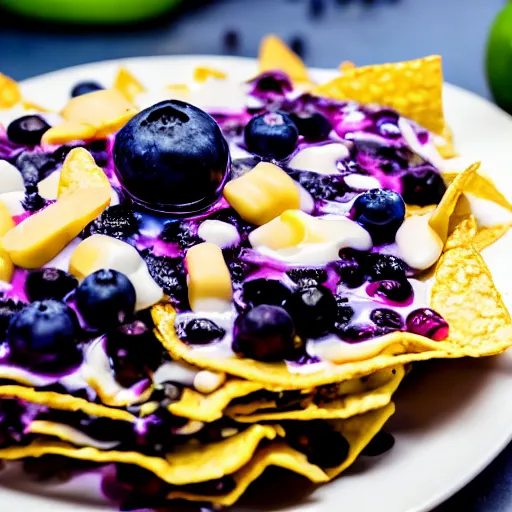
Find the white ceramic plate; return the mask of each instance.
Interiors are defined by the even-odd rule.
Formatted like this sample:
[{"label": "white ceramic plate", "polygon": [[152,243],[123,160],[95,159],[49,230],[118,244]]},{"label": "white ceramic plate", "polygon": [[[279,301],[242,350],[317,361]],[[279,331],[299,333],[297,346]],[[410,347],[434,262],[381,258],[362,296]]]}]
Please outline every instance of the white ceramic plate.
[{"label": "white ceramic plate", "polygon": [[[416,512],[429,510],[454,493],[475,476],[503,449],[512,437],[512,402],[509,397],[512,386],[512,351],[505,355],[484,360],[446,361],[418,365],[413,373],[404,383],[396,397],[397,412],[387,428],[397,437],[394,449],[377,459],[360,459],[353,468],[336,481],[318,488],[305,486],[302,480],[285,477],[282,472],[269,472],[262,482],[252,487],[247,497],[235,508],[236,512],[263,510],[272,511],[323,512],[346,511],[369,512]],[[508,195],[512,195],[512,118],[481,98],[448,84],[445,90],[446,115],[455,135],[457,148],[466,160],[483,160],[485,169]],[[19,474],[3,473],[0,491],[0,510],[30,510],[58,512],[112,510],[96,498],[88,498],[82,488],[96,489],[98,480],[90,476],[79,479],[81,492],[65,484],[30,488]],[[195,66],[201,64],[224,69],[233,78],[242,80],[254,75],[256,70],[254,61],[236,58],[202,57],[159,57],[127,60],[122,62],[148,85],[156,87],[188,80]],[[57,108],[65,102],[72,85],[81,80],[93,79],[110,85],[120,62],[107,62],[68,69],[29,80],[23,84],[23,90],[30,99]],[[512,236],[507,236],[485,252],[485,257],[510,308],[512,305],[512,286],[509,257],[512,252]],[[317,80],[326,80],[334,73],[326,70],[316,70]]]}]

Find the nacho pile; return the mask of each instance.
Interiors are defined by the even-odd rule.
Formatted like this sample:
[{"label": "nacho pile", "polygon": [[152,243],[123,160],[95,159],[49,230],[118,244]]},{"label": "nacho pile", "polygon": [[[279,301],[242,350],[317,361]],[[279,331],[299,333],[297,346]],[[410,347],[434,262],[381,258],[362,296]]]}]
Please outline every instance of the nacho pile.
[{"label": "nacho pile", "polygon": [[266,36],[261,45],[258,74],[238,84],[226,70],[199,66],[187,77],[170,76],[157,87],[122,66],[111,84],[77,83],[59,112],[49,112],[26,98],[17,83],[0,73],[0,334],[0,460],[23,460],[27,471],[45,478],[57,467],[69,474],[113,466],[120,491],[115,496],[123,510],[164,507],[176,501],[231,507],[269,466],[280,467],[319,485],[337,477],[363,456],[382,455],[391,445],[384,426],[395,409],[393,397],[415,362],[431,359],[492,356],[512,345],[512,320],[480,251],[507,235],[512,222],[512,205],[477,163],[457,170],[453,136],[443,114],[441,57],[431,56],[408,62],[361,67],[343,62],[338,76],[323,84],[275,35]]}]

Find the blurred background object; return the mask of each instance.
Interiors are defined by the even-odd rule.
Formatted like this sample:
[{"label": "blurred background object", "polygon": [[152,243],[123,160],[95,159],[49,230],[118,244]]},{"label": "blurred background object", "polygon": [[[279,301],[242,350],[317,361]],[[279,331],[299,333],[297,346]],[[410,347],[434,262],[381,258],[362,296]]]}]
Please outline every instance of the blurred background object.
[{"label": "blurred background object", "polygon": [[[308,65],[334,68],[345,60],[361,65],[389,61],[400,61],[435,53],[443,55],[446,80],[490,98],[484,72],[485,48],[490,27],[497,14],[504,6],[504,0],[336,0],[182,0],[177,4],[171,0],[0,0],[0,5],[15,7],[28,15],[27,5],[42,6],[55,17],[63,18],[57,5],[66,3],[76,9],[73,20],[83,24],[51,23],[0,12],[0,69],[18,80],[68,66],[100,60],[149,55],[202,54],[256,56],[260,39],[265,33],[274,32],[303,56]],[[117,18],[100,19],[98,7]],[[132,10],[137,3],[148,11],[138,11],[138,23]],[[83,25],[87,20],[109,22],[109,25]],[[146,20],[151,12],[156,17],[151,21]],[[119,24],[131,18],[132,24]]]}]

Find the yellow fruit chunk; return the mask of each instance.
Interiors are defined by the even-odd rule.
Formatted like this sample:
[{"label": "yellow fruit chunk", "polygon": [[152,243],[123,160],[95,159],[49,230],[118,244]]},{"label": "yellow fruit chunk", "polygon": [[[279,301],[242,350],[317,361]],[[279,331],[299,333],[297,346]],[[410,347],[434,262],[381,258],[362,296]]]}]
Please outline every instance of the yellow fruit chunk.
[{"label": "yellow fruit chunk", "polygon": [[52,111],[40,105],[29,100],[25,100],[23,99],[22,101],[22,105],[23,109],[28,110],[34,110],[38,112],[50,112]]},{"label": "yellow fruit chunk", "polygon": [[9,210],[6,204],[2,201],[0,201],[0,238],[4,236],[10,230],[16,226],[12,218]]},{"label": "yellow fruit chunk", "polygon": [[164,87],[164,91],[168,92],[171,96],[171,98],[176,99],[187,99],[190,95],[190,87],[186,84],[171,84]]},{"label": "yellow fruit chunk", "polygon": [[5,250],[0,248],[0,280],[6,282],[10,282],[12,278],[14,271],[14,266],[12,261],[9,255]]},{"label": "yellow fruit chunk", "polygon": [[299,209],[300,203],[299,191],[295,183],[282,169],[270,163],[261,162],[246,174],[230,182],[225,186],[223,194],[228,202],[244,220],[257,225],[263,225],[275,218],[285,211],[291,209]]},{"label": "yellow fruit chunk", "polygon": [[194,69],[194,80],[198,82],[202,83],[206,82],[209,78],[213,78],[223,80],[227,78],[227,74],[225,72],[212,68],[199,66]]},{"label": "yellow fruit chunk", "polygon": [[262,40],[259,51],[259,69],[260,73],[277,70],[285,72],[295,82],[304,82],[309,83],[310,79],[307,68],[299,56],[291,50],[275,35],[268,35]]},{"label": "yellow fruit chunk", "polygon": [[17,104],[22,101],[22,97],[21,92],[19,86],[16,81],[5,75],[0,72],[0,109],[7,109],[11,108]]},{"label": "yellow fruit chunk", "polygon": [[118,72],[114,82],[114,89],[120,92],[129,102],[133,103],[134,98],[138,95],[146,91],[145,87],[142,84],[127,68],[121,67]]},{"label": "yellow fruit chunk", "polygon": [[342,75],[327,83],[317,87],[313,92],[317,95],[337,99],[353,100],[363,104],[369,104],[374,103],[395,109],[402,115],[415,121],[429,130],[442,136],[446,133],[442,97],[443,82],[442,59],[437,54],[424,58],[405,62],[381,64],[350,69],[345,67]]},{"label": "yellow fruit chunk", "polygon": [[31,216],[6,233],[2,241],[4,249],[8,252],[14,264],[24,268],[36,268],[44,265],[53,258],[94,219],[99,216],[110,203],[111,195],[110,189],[106,187],[78,189],[60,198],[57,202]]},{"label": "yellow fruit chunk", "polygon": [[69,122],[90,125],[94,127],[96,131],[95,137],[104,137],[119,130],[136,113],[136,109],[132,105],[119,91],[112,89],[101,90],[79,96],[71,99],[61,112],[62,117]]},{"label": "yellow fruit chunk", "polygon": [[95,137],[96,133],[96,129],[94,126],[86,124],[74,122],[65,122],[50,128],[50,129],[45,132],[42,138],[43,143],[56,145],[79,140],[89,140]]},{"label": "yellow fruit chunk", "polygon": [[222,311],[229,309],[232,297],[232,283],[230,274],[221,250],[218,246],[210,243],[201,243],[189,249],[186,255],[186,265],[188,273],[188,296],[192,311]]},{"label": "yellow fruit chunk", "polygon": [[68,193],[81,188],[107,187],[110,191],[110,184],[105,174],[101,168],[97,166],[93,157],[85,148],[74,148],[67,156],[63,164],[58,187],[58,198]]}]

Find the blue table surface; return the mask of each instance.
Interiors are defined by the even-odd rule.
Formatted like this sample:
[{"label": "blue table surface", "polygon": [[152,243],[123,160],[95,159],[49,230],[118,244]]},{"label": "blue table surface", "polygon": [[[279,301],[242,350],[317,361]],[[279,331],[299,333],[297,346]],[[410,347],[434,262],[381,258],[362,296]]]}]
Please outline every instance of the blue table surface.
[{"label": "blue table surface", "polygon": [[[232,54],[255,57],[261,36],[272,31],[288,41],[298,37],[303,40],[305,61],[311,66],[335,67],[343,60],[351,60],[360,65],[382,62],[404,60],[435,53],[443,55],[446,80],[490,99],[484,72],[485,43],[491,22],[505,3],[501,0],[324,0],[324,11],[317,17],[311,15],[311,3],[306,0],[220,0],[211,2],[186,0],[187,7],[155,23],[113,30],[44,27],[39,23],[29,23],[14,19],[0,11],[0,71],[19,80],[64,67],[107,59],[152,55],[197,54],[228,54],[224,41],[225,31],[234,30],[239,34],[239,44]],[[503,512],[512,510],[512,443],[484,472],[436,511]]]}]

